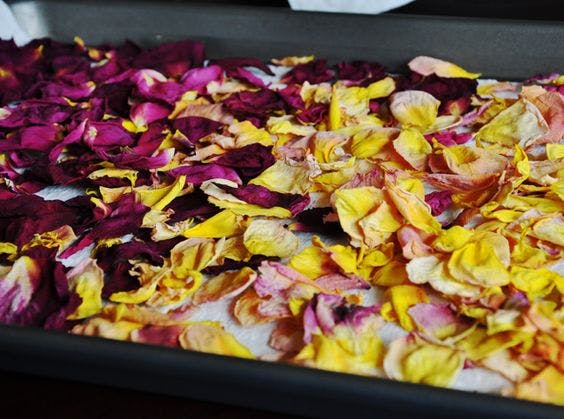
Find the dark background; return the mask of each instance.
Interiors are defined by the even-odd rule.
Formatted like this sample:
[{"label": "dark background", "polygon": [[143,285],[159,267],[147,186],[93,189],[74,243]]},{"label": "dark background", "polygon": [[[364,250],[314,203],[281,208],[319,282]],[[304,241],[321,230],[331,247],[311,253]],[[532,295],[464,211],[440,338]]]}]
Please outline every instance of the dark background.
[{"label": "dark background", "polygon": [[[157,419],[166,418],[254,419],[258,418],[273,419],[289,419],[298,417],[198,401],[158,395],[94,385],[31,376],[0,371],[0,416],[4,418],[120,418],[124,419],[132,417]],[[487,17],[503,19],[564,20],[561,0],[477,0],[473,1],[425,0],[417,0],[412,3],[393,11],[393,13],[472,17]],[[263,1],[257,0],[238,1],[210,0],[219,7],[223,4],[241,4],[257,6],[288,7],[286,0]]]}]

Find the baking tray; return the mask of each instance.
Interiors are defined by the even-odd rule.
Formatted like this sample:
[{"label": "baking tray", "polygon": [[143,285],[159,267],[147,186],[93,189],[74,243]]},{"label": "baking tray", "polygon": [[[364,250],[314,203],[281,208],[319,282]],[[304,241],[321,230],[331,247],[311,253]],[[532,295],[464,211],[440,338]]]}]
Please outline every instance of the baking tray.
[{"label": "baking tray", "polygon": [[[480,70],[487,76],[514,79],[560,70],[564,62],[564,26],[558,22],[536,22],[384,15],[371,16],[299,13],[283,9],[154,1],[117,1],[104,5],[94,1],[8,1],[21,25],[33,37],[49,37],[70,42],[78,34],[88,43],[119,42],[127,38],[144,45],[185,38],[199,39],[205,42],[209,57],[236,56],[253,56],[265,59],[286,55],[315,54],[332,62],[350,59],[367,59],[381,62],[398,72],[409,59],[422,54],[445,58],[473,71]],[[312,417],[399,418],[412,417],[431,418],[562,419],[564,411],[561,407],[493,396],[323,371],[288,365],[247,360],[33,329],[0,325],[0,369],[186,397]]]}]

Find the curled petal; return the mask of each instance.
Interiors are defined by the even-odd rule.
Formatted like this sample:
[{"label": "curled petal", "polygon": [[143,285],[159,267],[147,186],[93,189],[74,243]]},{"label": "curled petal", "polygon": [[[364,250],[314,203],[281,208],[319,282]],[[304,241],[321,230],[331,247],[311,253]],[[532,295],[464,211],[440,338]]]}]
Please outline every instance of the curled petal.
[{"label": "curled petal", "polygon": [[452,63],[438,59],[426,56],[420,56],[415,58],[408,63],[409,68],[413,71],[424,76],[428,76],[432,74],[435,74],[440,77],[452,78],[456,77],[461,78],[467,78],[474,79],[479,77],[480,73],[470,73],[458,66]]},{"label": "curled petal", "polygon": [[404,91],[393,94],[391,98],[390,109],[393,115],[400,123],[405,128],[413,127],[421,131],[425,130],[433,125],[437,118],[440,102],[428,93],[421,91]]},{"label": "curled petal", "polygon": [[250,359],[254,359],[254,356],[250,350],[239,342],[228,332],[224,330],[221,326],[211,323],[195,323],[186,327],[184,331],[179,337],[179,341],[182,348],[203,352],[221,355],[226,355]]},{"label": "curled petal", "polygon": [[252,284],[257,277],[256,273],[252,269],[245,267],[240,271],[233,271],[225,272],[217,276],[206,281],[202,286],[194,295],[192,299],[192,304],[200,304],[236,296],[240,294],[248,287]]},{"label": "curled petal", "polygon": [[460,352],[447,347],[418,342],[409,336],[398,339],[392,342],[384,360],[384,369],[389,378],[396,379],[439,386],[449,386],[452,382],[456,375],[462,368],[464,363],[464,359]]}]

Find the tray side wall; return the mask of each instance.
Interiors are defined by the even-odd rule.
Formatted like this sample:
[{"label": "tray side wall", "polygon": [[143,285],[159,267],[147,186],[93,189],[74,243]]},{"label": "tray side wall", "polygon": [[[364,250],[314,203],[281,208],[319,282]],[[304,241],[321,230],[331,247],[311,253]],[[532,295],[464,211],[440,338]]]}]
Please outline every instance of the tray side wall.
[{"label": "tray side wall", "polygon": [[482,71],[485,76],[513,79],[527,78],[535,74],[561,71],[564,60],[564,25],[558,22],[542,22],[391,15],[371,16],[293,12],[284,8],[221,6],[155,1],[134,1],[120,0],[105,4],[93,1],[25,1],[11,1],[15,17],[32,37],[50,36],[60,40],[71,41],[75,35],[81,36],[87,43],[118,42],[128,38],[145,45],[153,45],[159,42],[189,38],[205,41],[209,57],[236,56],[254,56],[265,59],[290,55],[314,55],[336,62],[343,60],[362,59],[382,62],[393,70],[401,68],[409,60],[418,55],[428,55],[450,60],[472,71]]}]

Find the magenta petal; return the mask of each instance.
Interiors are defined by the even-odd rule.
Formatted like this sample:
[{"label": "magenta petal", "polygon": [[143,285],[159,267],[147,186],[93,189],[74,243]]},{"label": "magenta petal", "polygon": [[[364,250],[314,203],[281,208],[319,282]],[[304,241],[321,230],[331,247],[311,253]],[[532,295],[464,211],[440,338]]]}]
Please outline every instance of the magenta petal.
[{"label": "magenta petal", "polygon": [[51,82],[47,83],[45,87],[41,89],[44,98],[53,97],[64,97],[68,98],[72,100],[78,100],[86,98],[92,93],[95,87],[94,85],[85,83],[78,85],[70,85],[63,83]]},{"label": "magenta petal", "polygon": [[421,303],[413,306],[408,309],[408,313],[418,327],[424,334],[441,338],[441,332],[448,327],[456,326],[455,330],[451,332],[454,334],[461,332],[471,326],[472,323],[466,318],[460,317],[446,305],[431,303]]},{"label": "magenta petal", "polygon": [[268,88],[261,79],[255,75],[250,71],[243,68],[238,68],[230,74],[231,77],[240,79],[249,83],[257,87],[264,88]]},{"label": "magenta petal", "polygon": [[297,85],[289,85],[283,89],[279,90],[278,89],[278,93],[287,104],[289,107],[300,110],[305,110],[305,104],[302,98],[300,93],[301,91],[301,87]]},{"label": "magenta petal", "polygon": [[425,202],[431,207],[431,211],[433,216],[437,216],[441,214],[451,205],[452,201],[452,191],[436,191],[425,195]]},{"label": "magenta petal", "polygon": [[57,125],[45,125],[43,126],[33,126],[22,128],[16,133],[7,139],[0,142],[0,152],[9,151],[15,151],[28,150],[44,152],[50,151],[54,147],[56,146],[59,140],[59,134],[63,129]]},{"label": "magenta petal", "polygon": [[31,99],[21,102],[15,107],[10,106],[3,109],[9,111],[9,115],[0,118],[0,127],[9,128],[14,128],[29,125],[39,125],[59,123],[64,121],[69,118],[73,111],[69,104],[62,98],[50,98],[46,99]]},{"label": "magenta petal", "polygon": [[26,252],[26,256],[32,260],[28,263],[23,263],[21,259],[17,261],[25,271],[21,277],[8,275],[0,280],[0,323],[28,326],[43,326],[50,329],[64,329],[68,323],[66,319],[67,315],[73,312],[80,303],[82,299],[77,295],[68,291],[68,283],[63,266],[58,262],[53,261],[55,249],[49,249],[42,247],[33,247]]},{"label": "magenta petal", "polygon": [[144,69],[139,71],[130,78],[137,85],[137,94],[145,99],[163,101],[172,105],[178,100],[185,90],[182,85],[173,81],[169,81],[160,73],[154,70]]},{"label": "magenta petal", "polygon": [[379,305],[367,306],[358,306],[347,302],[345,298],[339,295],[327,294],[320,293],[315,295],[304,311],[304,342],[308,344],[311,340],[311,335],[319,328],[325,334],[330,334],[335,326],[342,324],[355,329],[361,327],[367,318],[376,314],[379,310]]},{"label": "magenta petal", "polygon": [[114,209],[108,217],[103,219],[81,238],[75,242],[61,253],[60,257],[64,259],[83,249],[98,240],[103,239],[120,237],[129,234],[134,234],[139,228],[142,223],[143,217],[149,208],[135,201],[135,195],[132,193],[123,196],[123,198],[114,205]]},{"label": "magenta petal", "polygon": [[178,338],[186,326],[180,325],[161,326],[147,325],[140,329],[136,330],[132,333],[132,340],[136,342],[148,344],[168,346],[169,347],[179,347],[179,343]]},{"label": "magenta petal", "polygon": [[164,118],[168,116],[170,112],[170,108],[166,106],[157,103],[149,102],[145,102],[132,106],[130,113],[130,119],[138,126],[145,126],[153,122]]},{"label": "magenta petal", "polygon": [[433,134],[429,134],[424,137],[429,141],[434,138],[443,145],[447,146],[460,145],[464,144],[472,139],[472,133],[457,133],[454,131],[441,131]]},{"label": "magenta petal", "polygon": [[207,84],[213,81],[222,81],[223,70],[218,65],[209,65],[211,66],[200,68],[195,68],[188,71],[182,76],[181,83],[186,91],[194,90],[201,94],[206,92],[205,91]]},{"label": "magenta petal", "polygon": [[97,148],[103,148],[107,147],[120,146],[120,147],[133,145],[135,141],[134,136],[122,126],[120,122],[109,121],[107,122],[89,122],[84,132],[83,142],[93,150],[96,151]]},{"label": "magenta petal", "polygon": [[297,113],[296,118],[301,122],[305,124],[317,124],[323,121],[327,115],[329,110],[327,105],[323,104],[318,104],[312,106],[304,111]]}]

